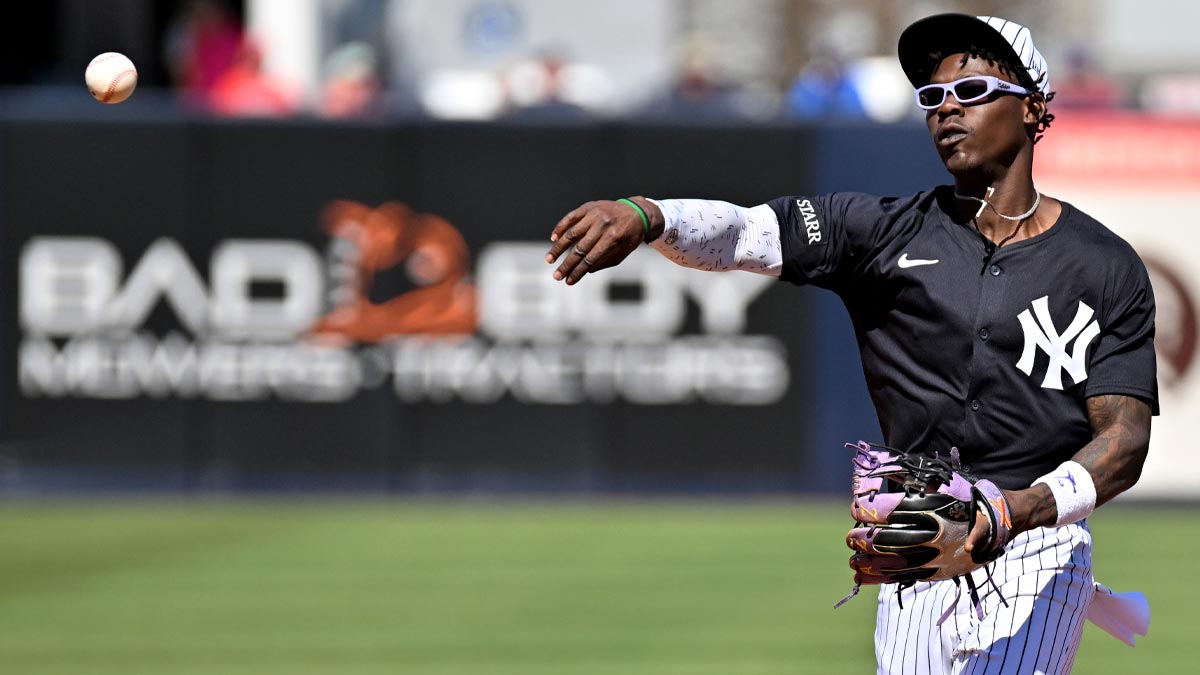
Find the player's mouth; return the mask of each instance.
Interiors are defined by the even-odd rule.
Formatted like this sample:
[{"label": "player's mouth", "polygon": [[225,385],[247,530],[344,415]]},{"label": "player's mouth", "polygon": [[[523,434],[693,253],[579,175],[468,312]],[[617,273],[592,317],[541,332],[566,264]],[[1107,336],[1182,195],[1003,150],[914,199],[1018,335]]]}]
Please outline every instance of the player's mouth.
[{"label": "player's mouth", "polygon": [[936,136],[936,141],[939,146],[944,147],[950,147],[966,138],[970,134],[966,128],[953,124],[947,124],[939,129]]}]

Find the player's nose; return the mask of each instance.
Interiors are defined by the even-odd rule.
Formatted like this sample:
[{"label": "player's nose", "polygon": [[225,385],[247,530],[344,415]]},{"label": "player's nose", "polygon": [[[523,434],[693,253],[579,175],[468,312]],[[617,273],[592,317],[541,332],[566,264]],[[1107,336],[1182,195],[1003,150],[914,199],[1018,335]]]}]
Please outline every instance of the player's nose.
[{"label": "player's nose", "polygon": [[957,99],[952,91],[947,91],[940,106],[936,110],[937,114],[943,117],[961,112],[964,107]]}]

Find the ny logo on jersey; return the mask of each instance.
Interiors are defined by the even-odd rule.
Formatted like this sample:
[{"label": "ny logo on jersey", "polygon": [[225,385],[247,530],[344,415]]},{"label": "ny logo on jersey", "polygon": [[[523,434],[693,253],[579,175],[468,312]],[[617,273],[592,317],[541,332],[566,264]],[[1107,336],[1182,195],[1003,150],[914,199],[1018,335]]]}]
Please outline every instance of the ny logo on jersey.
[{"label": "ny logo on jersey", "polygon": [[[1048,295],[1032,301],[1033,313],[1025,309],[1018,316],[1025,338],[1023,353],[1015,366],[1027,375],[1032,375],[1037,350],[1041,349],[1051,358],[1041,387],[1062,390],[1062,373],[1065,369],[1076,385],[1087,378],[1085,359],[1087,348],[1100,332],[1098,321],[1091,320],[1095,311],[1080,300],[1075,317],[1063,333],[1058,334],[1048,310]],[[1075,342],[1069,356],[1066,348],[1074,338]]]}]

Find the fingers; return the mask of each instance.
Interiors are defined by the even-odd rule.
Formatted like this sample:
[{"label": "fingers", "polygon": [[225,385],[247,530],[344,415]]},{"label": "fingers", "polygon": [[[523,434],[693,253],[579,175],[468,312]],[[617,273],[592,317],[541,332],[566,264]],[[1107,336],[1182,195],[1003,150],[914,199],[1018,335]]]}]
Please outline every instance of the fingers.
[{"label": "fingers", "polygon": [[596,266],[598,257],[604,254],[605,250],[603,246],[598,245],[605,233],[603,228],[596,226],[590,226],[582,237],[571,247],[562,263],[554,273],[554,279],[559,280],[566,280],[567,285],[573,285]]},{"label": "fingers", "polygon": [[555,226],[550,237],[551,242],[556,242],[570,227],[581,219],[586,213],[593,202],[588,202],[566,214]]},{"label": "fingers", "polygon": [[553,263],[566,251],[570,249],[576,243],[578,239],[582,237],[586,230],[583,226],[577,226],[572,225],[567,227],[563,231],[552,236],[554,242],[548,251],[546,257],[547,263]]},{"label": "fingers", "polygon": [[553,228],[550,239],[553,244],[546,257],[548,263],[552,263],[579,238],[583,236],[584,230],[576,227],[590,212],[595,202],[588,202],[566,214]]},{"label": "fingers", "polygon": [[573,285],[588,272],[600,268],[599,261],[607,247],[594,250],[605,235],[610,219],[598,208],[599,202],[589,202],[563,217],[555,227],[551,237],[553,243],[546,256],[547,263],[553,263],[561,258],[561,263],[553,274],[554,280],[565,280],[568,285]]}]

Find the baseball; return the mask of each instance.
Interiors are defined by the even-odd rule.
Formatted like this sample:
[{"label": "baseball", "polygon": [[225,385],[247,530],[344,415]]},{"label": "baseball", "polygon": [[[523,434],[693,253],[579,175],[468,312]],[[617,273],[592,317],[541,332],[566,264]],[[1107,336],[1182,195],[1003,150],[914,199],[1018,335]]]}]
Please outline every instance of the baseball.
[{"label": "baseball", "polygon": [[122,54],[115,52],[106,52],[95,57],[89,64],[85,72],[85,80],[90,93],[98,101],[108,104],[120,103],[128,98],[133,92],[137,83],[137,71],[131,60]]}]

